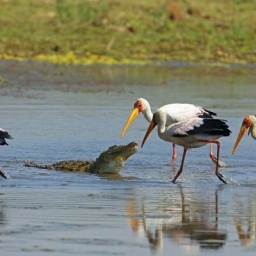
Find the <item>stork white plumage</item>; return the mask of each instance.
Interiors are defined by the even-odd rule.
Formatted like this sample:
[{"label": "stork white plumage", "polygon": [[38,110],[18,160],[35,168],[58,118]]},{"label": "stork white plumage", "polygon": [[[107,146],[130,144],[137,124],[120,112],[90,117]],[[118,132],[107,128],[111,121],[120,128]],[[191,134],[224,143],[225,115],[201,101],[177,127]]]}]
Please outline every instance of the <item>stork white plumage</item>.
[{"label": "stork white plumage", "polygon": [[209,118],[191,118],[178,122],[166,127],[166,116],[163,110],[157,110],[154,114],[151,122],[145,135],[141,146],[143,146],[147,138],[156,125],[158,125],[158,135],[162,140],[171,142],[178,145],[183,146],[184,150],[180,168],[178,172],[172,181],[175,182],[176,180],[182,172],[186,153],[188,149],[201,147],[209,143],[215,143],[217,147],[216,169],[215,173],[222,182],[226,184],[224,176],[220,173],[219,168],[219,161],[220,143],[217,139],[223,136],[229,136],[231,132],[228,128],[228,126],[224,120]]},{"label": "stork white plumage", "polygon": [[[217,114],[202,107],[192,104],[188,104],[174,103],[172,104],[168,104],[158,108],[164,113],[167,127],[172,124],[191,118],[197,117],[202,118],[212,118],[212,116],[216,116]],[[150,123],[152,119],[153,115],[149,102],[143,98],[139,98],[135,103],[133,108],[121,133],[121,138],[123,138],[129,127],[139,114],[142,113],[147,121]],[[172,158],[169,165],[173,164],[177,157],[177,152],[174,142],[173,147]],[[213,154],[211,144],[210,146],[210,157],[212,161],[216,164],[217,160],[216,156]],[[220,167],[227,165],[219,160]]]},{"label": "stork white plumage", "polygon": [[[13,138],[8,132],[1,128],[0,129],[0,144],[1,146],[8,145],[8,142],[7,144],[6,139],[13,139]],[[0,176],[1,176],[6,179],[10,177],[9,176],[5,171],[0,169]]]},{"label": "stork white plumage", "polygon": [[243,121],[238,135],[232,151],[232,154],[235,154],[237,148],[239,144],[247,129],[249,128],[248,132],[248,136],[250,133],[252,137],[256,140],[256,116],[252,115],[249,115],[245,117]]}]

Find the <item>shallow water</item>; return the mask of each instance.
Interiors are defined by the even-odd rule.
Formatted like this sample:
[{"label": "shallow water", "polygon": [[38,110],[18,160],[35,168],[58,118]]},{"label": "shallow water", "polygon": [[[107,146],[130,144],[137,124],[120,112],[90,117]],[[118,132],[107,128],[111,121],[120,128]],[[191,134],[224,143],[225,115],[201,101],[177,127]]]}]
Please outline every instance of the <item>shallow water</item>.
[{"label": "shallow water", "polygon": [[[1,166],[10,174],[11,180],[0,179],[0,250],[5,255],[115,255],[204,255],[211,253],[222,255],[255,255],[256,201],[255,142],[251,137],[245,136],[238,148],[235,156],[230,154],[244,115],[255,114],[255,69],[236,67],[229,69],[219,67],[210,69],[183,66],[143,67],[90,67],[44,66],[26,63],[0,62],[3,71],[0,75],[8,81],[2,85],[0,96],[1,126],[10,132],[15,139],[9,142],[9,147],[1,147]],[[219,117],[227,120],[232,131],[231,137],[221,139],[221,160],[230,166],[220,170],[231,183],[227,185],[221,184],[214,173],[214,166],[210,160],[208,146],[188,151],[183,173],[175,184],[170,182],[179,166],[182,150],[178,147],[178,159],[174,167],[169,167],[171,144],[159,140],[156,131],[151,134],[144,147],[128,159],[119,179],[88,174],[69,173],[50,170],[41,170],[24,167],[24,160],[30,160],[42,163],[50,163],[67,159],[95,159],[103,150],[115,144],[126,144],[134,140],[141,142],[148,124],[140,115],[130,128],[124,138],[120,140],[120,133],[137,97],[146,97],[154,109],[166,103],[175,102],[189,102],[198,104],[218,113]]]}]

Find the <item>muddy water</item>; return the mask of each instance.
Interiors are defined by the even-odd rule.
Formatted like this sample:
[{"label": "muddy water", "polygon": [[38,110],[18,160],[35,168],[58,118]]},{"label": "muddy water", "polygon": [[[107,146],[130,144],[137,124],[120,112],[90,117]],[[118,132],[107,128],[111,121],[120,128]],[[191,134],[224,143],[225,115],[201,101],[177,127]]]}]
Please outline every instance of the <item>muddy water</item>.
[{"label": "muddy water", "polygon": [[[210,68],[189,66],[179,63],[156,67],[84,67],[52,66],[29,63],[1,62],[1,91],[0,96],[1,126],[9,131],[14,138],[7,147],[1,147],[1,165],[12,178],[8,180],[0,179],[0,247],[2,255],[172,255],[204,255],[208,254],[229,255],[255,255],[256,247],[255,239],[256,213],[255,141],[246,135],[234,156],[230,153],[244,115],[255,114],[255,86],[256,76],[254,67],[220,67]],[[139,97],[146,97],[154,109],[161,105],[171,102],[189,102],[204,106],[218,113],[220,117],[228,120],[232,133],[230,137],[221,139],[221,160],[230,166],[220,170],[231,182],[227,185],[221,184],[214,174],[214,166],[208,156],[209,146],[189,151],[187,157],[183,173],[176,185],[170,182],[179,166],[182,150],[178,148],[178,159],[174,167],[167,165],[170,159],[171,145],[160,140],[155,132],[150,135],[144,147],[128,159],[119,179],[98,176],[91,174],[77,174],[48,170],[41,170],[24,167],[24,160],[31,160],[43,163],[50,163],[67,159],[84,159],[93,160],[105,149],[115,144],[126,144],[133,140],[141,142],[148,124],[142,116],[138,117],[127,133],[124,139],[120,139],[120,132],[130,112],[134,102]]]}]

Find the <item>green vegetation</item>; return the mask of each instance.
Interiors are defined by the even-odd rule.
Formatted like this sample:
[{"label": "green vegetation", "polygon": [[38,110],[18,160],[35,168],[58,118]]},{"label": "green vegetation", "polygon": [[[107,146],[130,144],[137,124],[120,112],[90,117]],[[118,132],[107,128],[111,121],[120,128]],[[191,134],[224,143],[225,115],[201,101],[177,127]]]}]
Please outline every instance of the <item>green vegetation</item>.
[{"label": "green vegetation", "polygon": [[0,0],[0,58],[7,59],[28,59],[67,63],[80,63],[84,64],[97,63],[143,63],[174,60],[190,61],[243,63],[256,62],[256,0],[216,0],[212,1],[206,0],[179,0],[173,1],[163,0],[37,0]]}]

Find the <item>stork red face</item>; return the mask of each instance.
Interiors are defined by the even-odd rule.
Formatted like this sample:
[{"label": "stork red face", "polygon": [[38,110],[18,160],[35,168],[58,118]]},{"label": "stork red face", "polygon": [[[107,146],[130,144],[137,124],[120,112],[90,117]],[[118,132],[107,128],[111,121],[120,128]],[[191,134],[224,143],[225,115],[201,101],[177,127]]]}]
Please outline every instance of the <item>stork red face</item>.
[{"label": "stork red face", "polygon": [[[232,154],[235,154],[236,150],[238,146],[238,144],[239,144],[247,129],[251,126],[251,122],[250,121],[249,116],[246,116],[244,119],[242,124],[237,138],[232,151]],[[250,130],[249,131],[250,133]]]},{"label": "stork red face", "polygon": [[129,127],[139,114],[139,113],[143,111],[143,106],[142,104],[139,100],[135,102],[134,107],[131,112],[123,129],[121,133],[121,138],[123,138],[125,134]]}]

